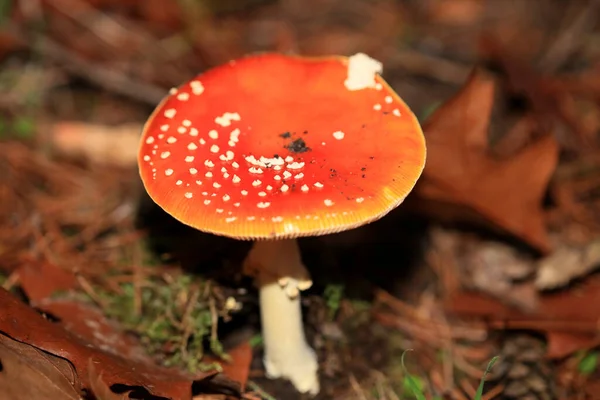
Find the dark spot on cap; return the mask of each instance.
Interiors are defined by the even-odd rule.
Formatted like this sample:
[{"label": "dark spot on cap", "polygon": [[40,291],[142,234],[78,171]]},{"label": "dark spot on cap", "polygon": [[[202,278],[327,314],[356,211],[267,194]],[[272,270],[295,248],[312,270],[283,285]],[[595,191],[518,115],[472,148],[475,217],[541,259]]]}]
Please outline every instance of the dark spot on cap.
[{"label": "dark spot on cap", "polygon": [[279,135],[279,136],[285,139],[287,139],[291,137],[291,133],[289,132],[285,132]]},{"label": "dark spot on cap", "polygon": [[365,178],[367,176],[364,174],[362,174],[362,178]]},{"label": "dark spot on cap", "polygon": [[308,131],[305,130],[304,132],[303,130],[303,134],[306,134],[304,135],[308,134]]},{"label": "dark spot on cap", "polygon": [[303,153],[311,150],[306,144],[304,140],[300,138],[293,141],[289,144],[284,146],[284,148],[288,149],[290,152],[295,153]]},{"label": "dark spot on cap", "polygon": [[368,157],[372,160],[376,157],[373,156]]},{"label": "dark spot on cap", "polygon": [[362,171],[366,171],[366,167],[362,167],[361,170]]}]

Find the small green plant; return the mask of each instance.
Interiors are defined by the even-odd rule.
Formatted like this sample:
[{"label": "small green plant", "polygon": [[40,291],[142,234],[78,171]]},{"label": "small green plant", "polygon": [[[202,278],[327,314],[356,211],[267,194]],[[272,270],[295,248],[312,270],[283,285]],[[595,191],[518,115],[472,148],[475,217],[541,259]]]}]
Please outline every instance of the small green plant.
[{"label": "small green plant", "polygon": [[326,302],[328,310],[328,316],[330,320],[334,319],[336,314],[340,307],[344,292],[344,286],[337,284],[328,284],[325,289],[323,296]]},{"label": "small green plant", "polygon": [[[120,322],[125,329],[138,335],[147,352],[161,360],[164,365],[182,367],[194,372],[218,368],[217,364],[209,364],[202,362],[206,343],[214,354],[223,359],[228,357],[216,335],[215,321],[217,317],[209,282],[184,274],[162,278],[148,278],[141,287],[136,289],[132,282],[120,283],[118,292],[94,288],[106,316]],[[87,296],[85,301],[92,301]]]},{"label": "small green plant", "polygon": [[585,375],[590,375],[596,371],[598,367],[599,355],[599,351],[592,351],[582,354],[578,367],[580,374]]},{"label": "small green plant", "polygon": [[[401,359],[401,364],[405,374],[404,382],[404,387],[408,389],[414,396],[418,400],[426,400],[424,393],[424,385],[421,379],[410,374],[405,366],[404,359],[406,352],[411,350],[407,350],[402,353]],[[481,400],[483,393],[485,383],[485,379],[498,359],[499,357],[497,356],[492,358],[488,364],[486,369],[480,381],[474,400]]]}]

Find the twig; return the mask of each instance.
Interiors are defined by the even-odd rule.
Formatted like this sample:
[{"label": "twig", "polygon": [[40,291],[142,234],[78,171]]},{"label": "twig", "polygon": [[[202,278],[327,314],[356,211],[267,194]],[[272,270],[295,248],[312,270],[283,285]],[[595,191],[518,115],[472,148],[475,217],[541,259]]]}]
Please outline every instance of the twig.
[{"label": "twig", "polygon": [[567,27],[560,32],[556,39],[546,52],[539,62],[541,68],[548,72],[555,71],[580,47],[579,42],[584,33],[593,26],[598,16],[600,5],[600,0],[589,0],[586,6],[583,7]]},{"label": "twig", "polygon": [[404,69],[413,74],[418,75],[423,75],[436,80],[440,82],[455,85],[462,85],[470,74],[471,68],[443,58],[424,54],[414,50],[406,49],[393,52],[394,56],[387,60],[386,65],[386,69],[390,69],[399,68]]},{"label": "twig", "polygon": [[257,384],[253,381],[249,380],[247,383],[247,386],[264,400],[277,400],[277,399],[265,391]]},{"label": "twig", "polygon": [[359,400],[368,400],[363,390],[353,374],[349,374],[349,382],[353,390],[356,394],[358,396]]}]

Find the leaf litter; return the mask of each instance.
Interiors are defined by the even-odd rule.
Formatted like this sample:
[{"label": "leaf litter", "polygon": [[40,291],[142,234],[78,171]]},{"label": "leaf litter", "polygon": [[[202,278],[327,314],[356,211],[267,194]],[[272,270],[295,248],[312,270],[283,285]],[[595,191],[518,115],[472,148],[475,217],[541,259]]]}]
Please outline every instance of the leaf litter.
[{"label": "leaf litter", "polygon": [[[163,0],[124,5],[110,0],[43,1],[40,10],[49,29],[27,31],[37,14],[23,8],[15,11],[10,33],[0,44],[0,53],[25,48],[54,62],[44,72],[43,92],[74,76],[131,99],[154,105],[166,90],[197,71],[254,50],[267,48],[316,54],[365,50],[387,61],[390,82],[419,111],[430,108],[482,58],[494,63],[491,69],[475,68],[464,85],[423,124],[430,151],[425,173],[412,198],[431,224],[425,253],[419,268],[433,270],[437,280],[417,295],[415,303],[398,299],[399,293],[376,290],[368,330],[381,325],[401,349],[414,348],[415,372],[427,394],[463,399],[477,395],[478,384],[488,361],[498,354],[512,372],[486,385],[485,398],[517,392],[528,386],[514,384],[539,357],[564,360],[555,376],[564,399],[594,390],[597,373],[580,374],[577,367],[580,351],[600,346],[594,329],[596,296],[597,239],[600,228],[597,133],[600,126],[598,71],[587,59],[571,63],[570,58],[590,57],[586,46],[593,5],[574,5],[553,14],[553,7],[533,9],[530,2],[515,2],[510,7],[510,23],[500,23],[508,17],[506,2],[431,1],[416,14],[411,6],[385,0],[369,6],[357,2],[329,1],[326,24],[303,24],[313,7],[284,2],[277,15],[290,23],[272,23],[273,6],[259,0],[251,6],[236,4],[229,15],[224,2],[200,2],[186,5],[187,20],[176,7],[161,7]],[[236,393],[256,371],[249,371],[253,350],[246,342],[225,352],[216,336],[214,320],[230,318],[226,299],[211,282],[189,278],[160,258],[149,259],[142,244],[147,234],[136,230],[132,221],[141,187],[130,166],[137,122],[119,119],[120,107],[111,107],[98,121],[79,123],[69,116],[57,119],[45,140],[1,142],[0,203],[11,205],[0,209],[0,264],[6,276],[2,284],[16,296],[28,300],[10,309],[10,326],[23,336],[21,316],[54,328],[25,337],[23,343],[5,332],[18,346],[29,346],[46,359],[22,349],[8,354],[33,359],[74,373],[72,388],[92,390],[99,398],[127,398],[136,381],[123,374],[117,384],[114,371],[137,365],[163,371],[159,364],[177,365],[181,388],[192,385],[189,371],[218,365],[239,385],[223,382],[221,393]],[[360,373],[348,372],[343,379],[351,390],[343,392],[342,399],[394,399],[404,375],[370,370],[363,364]],[[534,343],[517,338],[523,329],[540,333],[548,346],[526,362],[513,357],[515,343]],[[348,356],[329,352],[324,355],[326,376],[330,379],[348,364],[336,360]],[[327,325],[315,318],[317,343],[338,325],[329,318]],[[189,52],[177,47],[186,41],[180,36],[162,37],[175,29],[189,36]],[[62,353],[51,353],[53,334],[58,342],[73,341]],[[222,374],[196,372],[206,388]],[[15,104],[24,104],[24,92],[16,88],[8,94]],[[323,315],[332,315],[349,306],[345,298]],[[516,99],[525,103],[516,113],[505,104]],[[69,101],[50,101],[59,115]],[[156,389],[153,381],[136,377],[148,391]],[[82,344],[97,358],[83,359]],[[90,16],[107,24],[81,24]],[[446,84],[426,86],[422,78]],[[240,11],[250,6],[252,19]],[[250,381],[254,394],[263,393]],[[23,126],[37,126],[22,118]],[[369,364],[367,356],[355,363]],[[92,362],[101,356],[107,364]],[[477,223],[464,230],[462,223]],[[335,337],[346,340],[347,331]],[[198,337],[189,334],[192,325]]]}]

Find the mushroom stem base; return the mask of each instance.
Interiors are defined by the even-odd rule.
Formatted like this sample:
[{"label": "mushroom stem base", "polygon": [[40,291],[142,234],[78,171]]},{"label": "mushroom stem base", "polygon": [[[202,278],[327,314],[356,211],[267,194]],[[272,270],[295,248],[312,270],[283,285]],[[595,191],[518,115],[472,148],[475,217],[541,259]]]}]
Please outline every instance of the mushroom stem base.
[{"label": "mushroom stem base", "polygon": [[245,272],[254,275],[259,289],[262,329],[264,348],[264,365],[268,377],[288,379],[299,392],[314,394],[319,393],[318,364],[316,354],[306,341],[303,326],[299,291],[311,287],[308,273],[301,261],[297,240],[277,240],[275,241],[260,241],[255,243],[245,262]]}]

